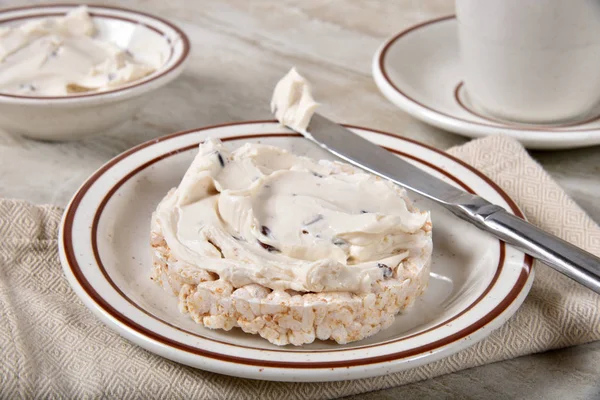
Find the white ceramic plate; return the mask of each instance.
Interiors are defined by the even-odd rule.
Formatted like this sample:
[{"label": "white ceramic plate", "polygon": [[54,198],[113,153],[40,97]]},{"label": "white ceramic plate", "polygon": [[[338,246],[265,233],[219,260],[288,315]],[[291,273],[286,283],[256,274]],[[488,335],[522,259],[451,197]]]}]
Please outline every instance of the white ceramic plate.
[{"label": "white ceramic plate", "polygon": [[[118,156],[99,169],[77,192],[64,215],[60,235],[60,257],[68,280],[81,299],[102,321],[128,339],[144,348],[170,359],[199,368],[230,375],[260,379],[296,381],[321,381],[360,378],[385,374],[421,365],[444,357],[479,341],[506,321],[522,303],[533,281],[531,258],[487,235],[423,199],[413,196],[418,206],[431,209],[434,228],[434,251],[430,286],[426,293],[409,312],[398,317],[392,327],[368,339],[346,345],[339,345],[332,342],[318,342],[302,347],[278,347],[257,336],[243,333],[239,328],[228,332],[203,328],[177,311],[177,299],[164,291],[150,280],[151,266],[149,239],[150,216],[157,204],[169,189],[177,185],[196,153],[198,144],[208,137],[220,138],[233,149],[248,141],[272,144],[315,158],[332,158],[320,148],[271,121],[258,121],[223,125],[173,134],[140,145]],[[522,215],[512,200],[484,175],[447,154],[416,142],[389,134],[353,127],[354,131],[391,150],[435,175],[465,189],[477,193],[517,214]]]},{"label": "white ceramic plate", "polygon": [[375,81],[382,93],[393,103],[406,112],[427,123],[469,137],[481,137],[496,134],[503,134],[513,137],[530,149],[564,149],[596,145],[600,144],[600,116],[585,119],[568,124],[556,125],[543,125],[521,124],[499,120],[474,109],[465,92],[462,83],[457,35],[457,24],[455,16],[448,16],[419,24],[401,32],[385,42],[374,56],[372,70]]}]

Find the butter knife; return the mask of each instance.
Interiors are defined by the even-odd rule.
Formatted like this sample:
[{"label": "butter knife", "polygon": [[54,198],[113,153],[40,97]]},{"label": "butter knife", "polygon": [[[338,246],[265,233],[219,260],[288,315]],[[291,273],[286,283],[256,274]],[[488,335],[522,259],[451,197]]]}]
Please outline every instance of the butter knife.
[{"label": "butter knife", "polygon": [[508,213],[500,206],[493,204],[478,196],[466,192],[430,175],[421,169],[339,125],[318,114],[314,114],[306,131],[300,133],[305,137],[336,156],[373,174],[378,175],[440,204],[460,218],[469,222],[509,244],[534,257],[567,276],[600,294],[600,258],[593,255],[553,235],[547,233],[520,218]]}]

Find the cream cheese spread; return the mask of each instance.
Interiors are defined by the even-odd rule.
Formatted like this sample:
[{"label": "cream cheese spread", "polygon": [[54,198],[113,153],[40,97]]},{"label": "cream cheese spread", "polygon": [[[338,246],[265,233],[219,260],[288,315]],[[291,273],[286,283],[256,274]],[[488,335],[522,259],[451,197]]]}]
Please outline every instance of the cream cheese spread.
[{"label": "cream cheese spread", "polygon": [[14,94],[32,96],[60,96],[85,92],[110,90],[140,79],[153,72],[155,68],[136,59],[133,54],[126,49],[122,49],[110,42],[96,38],[96,27],[85,6],[81,6],[71,11],[64,16],[36,19],[18,26],[0,28],[0,92]]},{"label": "cream cheese spread", "polygon": [[200,268],[213,272],[236,287],[254,283],[276,290],[290,289],[302,292],[342,291],[349,292],[368,292],[374,282],[391,277],[401,278],[408,256],[415,260],[429,257],[431,242],[429,213],[419,211],[412,206],[402,188],[344,163],[323,160],[319,161],[294,155],[283,149],[262,144],[247,144],[230,153],[219,140],[208,140],[199,146],[199,151],[178,187],[170,192],[157,208],[156,219],[172,254],[180,261],[177,268],[187,269]]},{"label": "cream cheese spread", "polygon": [[[168,193],[156,210],[155,219],[172,254],[178,261],[172,268],[182,269],[174,272],[183,275],[193,275],[195,269],[200,268],[214,273],[237,288],[254,283],[275,290],[294,290],[300,292],[369,292],[376,282],[393,277],[401,281],[423,265],[427,265],[431,254],[431,226],[430,215],[413,207],[404,189],[347,164],[324,160],[318,161],[295,155],[278,147],[248,143],[232,152],[228,151],[220,141],[209,139],[199,146],[199,151],[177,188]],[[277,85],[273,95],[272,108],[280,122],[297,130],[305,130],[317,105],[312,98],[308,84],[293,68]]]},{"label": "cream cheese spread", "polygon": [[306,80],[299,74],[294,67],[276,84],[271,101],[271,111],[282,124],[289,127],[298,132],[305,132],[311,118],[319,104],[314,101],[312,95],[310,86]]}]

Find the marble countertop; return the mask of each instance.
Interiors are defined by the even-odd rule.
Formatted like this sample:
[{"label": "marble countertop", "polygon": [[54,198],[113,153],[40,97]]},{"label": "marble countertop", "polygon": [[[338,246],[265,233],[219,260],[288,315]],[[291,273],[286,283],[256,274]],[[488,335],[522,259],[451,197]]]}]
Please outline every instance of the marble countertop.
[{"label": "marble countertop", "polygon": [[[81,183],[98,167],[112,157],[136,144],[167,133],[225,122],[271,118],[267,103],[274,84],[293,64],[316,85],[315,96],[323,103],[322,112],[334,120],[394,132],[442,149],[464,143],[466,139],[427,125],[398,110],[379,93],[370,75],[371,57],[385,38],[415,23],[453,12],[453,1],[376,0],[282,1],[206,0],[201,2],[185,0],[133,0],[105,2],[97,0],[93,2],[118,5],[154,13],[180,24],[190,37],[193,48],[189,65],[181,77],[156,93],[146,106],[128,122],[113,132],[79,142],[51,143],[29,140],[0,131],[0,197],[19,198],[36,203],[48,203],[64,206]],[[588,345],[511,360],[444,376],[427,381],[355,397],[364,399],[405,398],[600,398],[600,342]],[[569,151],[537,152],[531,153],[572,197],[595,221],[600,221],[600,146]],[[0,7],[34,4],[24,0],[0,0]]]}]

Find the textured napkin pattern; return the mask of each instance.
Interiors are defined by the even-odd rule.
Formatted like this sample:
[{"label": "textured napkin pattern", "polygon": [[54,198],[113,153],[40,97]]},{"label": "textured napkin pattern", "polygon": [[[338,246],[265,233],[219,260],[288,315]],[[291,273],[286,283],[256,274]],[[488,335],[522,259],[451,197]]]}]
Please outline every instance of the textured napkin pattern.
[{"label": "textured napkin pattern", "polygon": [[[0,200],[0,398],[56,398],[95,397],[134,398],[289,399],[331,398],[400,385],[488,363],[546,350],[584,343],[600,339],[600,297],[539,263],[535,265],[536,279],[529,296],[515,316],[488,338],[472,347],[447,358],[416,369],[381,377],[352,381],[324,383],[282,383],[246,380],[206,372],[183,366],[154,355],[128,342],[99,322],[78,300],[63,276],[58,256],[56,237],[62,210],[51,206],[37,206],[14,200]],[[489,137],[449,150],[452,154],[478,168],[501,186],[521,207],[529,220],[540,227],[596,254],[600,254],[600,229],[527,154],[517,142],[501,137]]]}]

